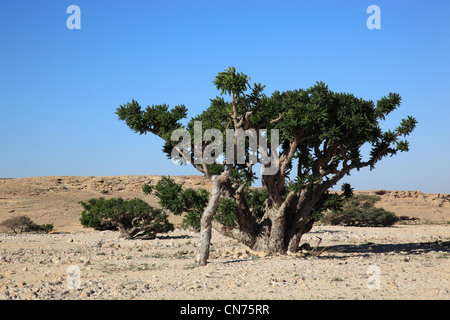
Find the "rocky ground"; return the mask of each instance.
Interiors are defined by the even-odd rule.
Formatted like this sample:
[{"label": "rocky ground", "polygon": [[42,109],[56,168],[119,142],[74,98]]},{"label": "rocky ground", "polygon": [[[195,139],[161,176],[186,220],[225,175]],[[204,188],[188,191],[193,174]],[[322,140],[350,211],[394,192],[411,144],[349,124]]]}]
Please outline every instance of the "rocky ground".
[{"label": "rocky ground", "polygon": [[[55,177],[0,180],[0,221],[15,215],[29,215],[36,223],[52,223],[56,226],[54,234],[0,234],[0,299],[36,299],[57,300],[100,299],[105,300],[122,299],[204,299],[208,300],[229,299],[352,299],[368,300],[375,299],[423,299],[446,300],[450,298],[449,252],[450,236],[449,213],[446,195],[431,195],[391,191],[383,193],[384,205],[399,208],[398,215],[418,207],[415,224],[401,224],[386,228],[341,227],[317,225],[303,239],[305,249],[295,255],[279,256],[266,256],[262,253],[250,251],[235,241],[214,232],[209,263],[204,267],[194,267],[194,254],[199,234],[179,229],[151,240],[127,240],[118,238],[118,232],[108,231],[98,232],[80,227],[79,221],[81,207],[77,202],[95,196],[138,196],[150,202],[155,200],[141,194],[142,183],[156,183],[157,177],[136,177]],[[181,178],[186,186],[202,187],[202,178]]]},{"label": "rocky ground", "polygon": [[401,226],[390,228],[360,228],[317,226],[305,237],[312,250],[289,256],[265,256],[261,253],[248,250],[234,241],[214,233],[210,263],[205,267],[194,267],[194,252],[198,237],[196,233],[177,230],[153,240],[126,240],[118,238],[118,233],[110,231],[86,233],[39,235],[35,234],[5,235],[0,236],[1,253],[0,260],[0,299],[271,299],[450,299],[449,250],[449,230],[447,226],[426,225],[422,226]]}]

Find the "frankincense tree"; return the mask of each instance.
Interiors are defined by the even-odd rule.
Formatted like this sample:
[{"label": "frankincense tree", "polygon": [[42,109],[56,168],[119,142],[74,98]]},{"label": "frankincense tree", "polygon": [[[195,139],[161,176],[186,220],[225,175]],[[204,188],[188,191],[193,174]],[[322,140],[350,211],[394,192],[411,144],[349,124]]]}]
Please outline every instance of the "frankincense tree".
[{"label": "frankincense tree", "polygon": [[[303,234],[310,231],[319,214],[328,208],[337,208],[342,205],[343,198],[351,192],[350,185],[344,184],[341,196],[328,191],[350,172],[366,167],[373,169],[381,159],[409,149],[409,142],[403,139],[414,130],[417,120],[409,115],[395,129],[383,131],[380,124],[391,112],[400,106],[401,98],[398,93],[390,93],[375,102],[356,97],[352,94],[332,92],[322,81],[306,89],[276,91],[269,96],[263,95],[264,86],[260,84],[250,84],[250,78],[232,67],[217,75],[213,82],[221,95],[211,100],[210,106],[184,126],[180,123],[187,115],[187,108],[182,104],[169,109],[168,105],[153,105],[144,109],[134,100],[117,108],[116,113],[132,130],[140,134],[152,133],[166,141],[163,150],[168,157],[192,165],[211,181],[209,198],[200,220],[200,237],[195,262],[200,265],[207,264],[212,227],[225,235],[233,238],[255,250],[277,253],[295,252]],[[258,161],[262,164],[261,184],[265,194],[264,204],[259,208],[259,214],[255,215],[249,200],[251,196],[250,187],[256,178],[254,167]],[[234,208],[235,224],[230,226],[215,220],[221,198],[228,199],[228,208]],[[194,144],[186,143],[180,150],[180,139],[194,139]],[[371,149],[368,156],[363,156],[362,147]],[[248,149],[254,137],[257,143]],[[242,142],[242,131],[247,139]],[[264,140],[272,141],[269,146]]]}]

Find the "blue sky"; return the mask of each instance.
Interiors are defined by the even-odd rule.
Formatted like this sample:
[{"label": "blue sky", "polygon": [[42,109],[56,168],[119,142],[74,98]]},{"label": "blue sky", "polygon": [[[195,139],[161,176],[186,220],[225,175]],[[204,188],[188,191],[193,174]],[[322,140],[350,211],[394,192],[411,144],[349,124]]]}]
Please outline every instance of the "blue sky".
[{"label": "blue sky", "polygon": [[[326,82],[331,90],[350,92],[364,99],[376,100],[392,91],[402,95],[402,106],[383,123],[384,128],[395,128],[403,116],[412,115],[420,122],[410,138],[410,152],[380,161],[374,171],[364,170],[355,173],[341,182],[350,182],[355,189],[417,190],[436,193],[450,193],[449,93],[450,85],[450,2],[445,0],[423,1],[336,0],[332,1],[283,1],[246,0],[236,1],[74,0],[0,1],[0,177],[17,177],[63,175],[89,176],[93,175],[152,174],[174,175],[197,174],[195,170],[187,166],[176,166],[161,153],[162,141],[155,136],[134,134],[114,113],[118,106],[134,99],[144,106],[165,103],[170,105],[185,104],[189,110],[189,117],[196,115],[209,105],[209,100],[219,94],[212,83],[216,74],[231,65],[250,76],[252,81],[266,84],[266,93],[308,87],[319,81]],[[69,30],[65,24],[69,16],[65,11],[70,4],[81,8],[81,30]],[[370,16],[365,9],[373,3],[381,8],[381,29],[369,30],[365,23]]]}]

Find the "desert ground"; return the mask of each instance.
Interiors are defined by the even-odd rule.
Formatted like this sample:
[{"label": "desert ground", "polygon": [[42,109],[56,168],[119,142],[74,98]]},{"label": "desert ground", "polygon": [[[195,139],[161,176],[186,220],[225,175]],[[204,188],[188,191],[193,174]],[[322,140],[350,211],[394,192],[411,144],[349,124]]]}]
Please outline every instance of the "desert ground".
[{"label": "desert ground", "polygon": [[[14,179],[0,179],[0,221],[25,214],[38,224],[52,223],[55,229],[49,234],[11,234],[4,230],[0,235],[0,300],[19,299],[72,300],[85,299],[102,300],[125,299],[208,300],[237,299],[260,300],[341,299],[350,300],[407,299],[448,300],[450,296],[449,254],[450,234],[450,194],[426,194],[419,191],[365,190],[356,193],[378,194],[382,199],[376,204],[405,218],[393,227],[347,227],[316,224],[310,233],[304,236],[302,243],[308,243],[313,250],[293,255],[268,256],[251,250],[213,231],[210,261],[205,267],[194,267],[194,255],[198,238],[198,233],[177,228],[173,232],[158,235],[154,240],[127,240],[120,238],[117,231],[96,231],[82,226],[79,221],[82,209],[79,201],[100,197],[141,198],[157,207],[156,198],[142,193],[143,183],[156,184],[161,176],[121,176],[99,177],[52,176]],[[172,177],[186,187],[199,188],[208,186],[204,178],[197,176]],[[169,220],[177,226],[181,221],[180,217],[171,216]]]}]

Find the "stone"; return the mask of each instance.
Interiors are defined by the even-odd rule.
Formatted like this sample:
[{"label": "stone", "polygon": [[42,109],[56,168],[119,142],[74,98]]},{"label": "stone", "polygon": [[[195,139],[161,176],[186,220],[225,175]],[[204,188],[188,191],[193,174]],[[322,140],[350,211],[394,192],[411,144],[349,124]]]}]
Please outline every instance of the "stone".
[{"label": "stone", "polygon": [[88,260],[84,261],[83,265],[86,266],[93,264],[92,263],[90,259],[86,259]]},{"label": "stone", "polygon": [[90,297],[90,293],[86,290],[84,290],[80,293],[80,297],[82,298],[86,298]]},{"label": "stone", "polygon": [[21,299],[28,300],[32,300],[37,298],[37,294],[34,292],[27,292],[23,293],[20,297]]}]

